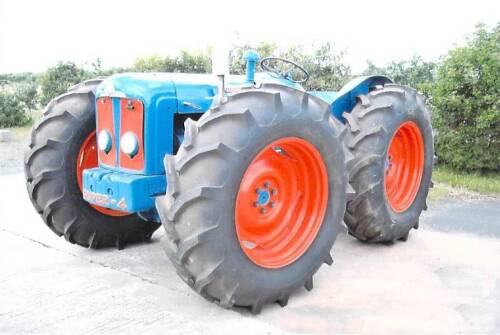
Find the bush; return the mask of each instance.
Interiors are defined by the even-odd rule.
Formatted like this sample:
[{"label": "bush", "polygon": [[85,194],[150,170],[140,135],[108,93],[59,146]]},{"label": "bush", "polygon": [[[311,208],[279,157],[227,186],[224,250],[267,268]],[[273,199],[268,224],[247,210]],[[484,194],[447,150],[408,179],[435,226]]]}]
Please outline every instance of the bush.
[{"label": "bush", "polygon": [[344,61],[345,52],[335,52],[331,44],[327,43],[314,48],[309,52],[304,51],[304,47],[300,46],[290,48],[285,52],[279,55],[284,58],[294,60],[308,71],[310,75],[309,81],[303,84],[304,88],[309,91],[333,91],[338,90],[351,78],[351,71],[349,66]]},{"label": "bush", "polygon": [[6,91],[0,91],[0,128],[17,127],[26,125],[31,122],[30,111],[36,107],[36,101],[33,96],[36,96],[36,87],[32,86],[33,87],[24,87],[20,88],[13,93]]},{"label": "bush", "polygon": [[68,88],[82,81],[91,78],[93,74],[78,66],[72,62],[60,62],[54,67],[50,68],[41,76],[40,81],[41,91],[40,102],[45,105],[56,96],[66,92]]},{"label": "bush", "polygon": [[211,61],[209,53],[197,52],[190,52],[186,50],[182,50],[180,55],[174,57],[154,55],[137,59],[134,65],[134,70],[140,72],[170,72],[193,73],[207,73],[211,72]]},{"label": "bush", "polygon": [[18,98],[24,105],[28,111],[32,111],[39,108],[39,99],[37,87],[36,83],[25,83],[23,84],[19,84],[17,88],[15,93]]},{"label": "bush", "polygon": [[365,75],[385,75],[392,79],[395,83],[410,86],[422,92],[427,96],[429,96],[433,86],[437,64],[433,62],[425,62],[419,55],[415,55],[408,60],[392,61],[386,68],[378,67],[368,60],[368,68],[362,73]]},{"label": "bush", "polygon": [[262,42],[257,45],[253,46],[248,43],[240,45],[234,46],[230,52],[230,73],[235,74],[242,75],[246,73],[246,63],[243,59],[243,56],[246,51],[252,49],[258,52],[261,58],[278,55],[277,50],[277,45],[274,43],[266,42]]},{"label": "bush", "polygon": [[436,140],[436,151],[441,161],[457,169],[471,171],[500,171],[500,82],[500,23],[490,31],[483,26],[479,26],[473,36],[469,38],[466,46],[453,49],[447,54],[438,70],[436,84],[433,90],[434,120],[434,126],[438,134]]}]

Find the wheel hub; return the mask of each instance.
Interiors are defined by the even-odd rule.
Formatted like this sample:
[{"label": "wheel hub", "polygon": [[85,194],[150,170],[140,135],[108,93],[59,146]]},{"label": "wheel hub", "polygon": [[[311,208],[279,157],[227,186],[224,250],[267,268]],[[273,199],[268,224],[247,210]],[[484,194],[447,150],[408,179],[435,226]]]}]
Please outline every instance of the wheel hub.
[{"label": "wheel hub", "polygon": [[416,123],[411,120],[402,124],[394,134],[390,142],[384,168],[385,176],[385,191],[389,205],[394,212],[401,213],[408,209],[414,201],[419,190],[424,168],[424,146],[422,134]]},{"label": "wheel hub", "polygon": [[322,223],[326,210],[328,195],[328,179],[326,169],[321,156],[317,149],[308,142],[302,139],[291,137],[275,141],[261,150],[250,164],[242,179],[236,201],[235,216],[236,230],[241,247],[247,256],[257,265],[267,268],[278,268],[288,265],[300,257],[311,245]]},{"label": "wheel hub", "polygon": [[[97,150],[98,146],[96,136],[96,131],[92,131],[82,144],[77,156],[76,163],[76,172],[77,182],[81,193],[82,192],[83,186],[83,171],[87,169],[93,168],[98,166],[98,157]],[[125,212],[113,210],[103,207],[95,205],[91,205],[94,209],[103,214],[111,216],[116,216],[118,217],[130,215],[130,214]]]}]

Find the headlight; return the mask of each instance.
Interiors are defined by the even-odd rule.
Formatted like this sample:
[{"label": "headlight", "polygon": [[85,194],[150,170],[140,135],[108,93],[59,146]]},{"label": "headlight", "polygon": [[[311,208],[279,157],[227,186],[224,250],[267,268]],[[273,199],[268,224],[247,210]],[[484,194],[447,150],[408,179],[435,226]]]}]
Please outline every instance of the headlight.
[{"label": "headlight", "polygon": [[137,137],[132,133],[130,132],[126,132],[122,137],[120,141],[120,147],[123,153],[124,153],[132,157],[136,155],[138,153],[139,149],[139,145]]},{"label": "headlight", "polygon": [[112,144],[112,140],[111,136],[109,132],[105,130],[101,130],[99,133],[98,138],[98,148],[106,153],[107,153],[111,150]]}]

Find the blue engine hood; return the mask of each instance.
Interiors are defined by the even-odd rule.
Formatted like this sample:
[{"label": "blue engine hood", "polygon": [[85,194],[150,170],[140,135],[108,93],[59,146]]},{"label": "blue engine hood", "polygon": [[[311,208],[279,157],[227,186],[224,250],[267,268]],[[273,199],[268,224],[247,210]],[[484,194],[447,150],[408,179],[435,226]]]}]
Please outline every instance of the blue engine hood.
[{"label": "blue engine hood", "polygon": [[[146,110],[150,107],[156,105],[158,101],[164,98],[176,98],[178,104],[176,113],[199,113],[207,111],[213,103],[213,99],[217,94],[217,88],[218,80],[216,76],[211,74],[156,73],[126,73],[111,76],[105,79],[99,86],[96,93],[97,97],[105,96],[131,98],[141,100],[145,105]],[[277,83],[303,90],[300,85],[292,83],[289,81],[271,76],[266,73],[255,73],[255,79],[257,84],[264,83]],[[228,89],[247,86],[246,76],[240,75],[231,75],[226,77],[226,82],[225,84]]]}]

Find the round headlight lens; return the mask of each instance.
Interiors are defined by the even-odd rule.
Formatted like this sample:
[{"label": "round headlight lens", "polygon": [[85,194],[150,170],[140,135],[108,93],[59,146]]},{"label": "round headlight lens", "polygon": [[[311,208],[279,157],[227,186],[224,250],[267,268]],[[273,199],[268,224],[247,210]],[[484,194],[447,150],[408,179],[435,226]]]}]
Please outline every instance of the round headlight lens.
[{"label": "round headlight lens", "polygon": [[123,153],[124,153],[132,157],[136,155],[138,153],[139,149],[139,144],[137,138],[133,133],[129,132],[126,132],[122,137],[120,143],[120,147]]},{"label": "round headlight lens", "polygon": [[98,139],[98,148],[106,153],[107,153],[111,150],[112,144],[112,139],[110,133],[106,130],[102,130],[99,132]]}]

